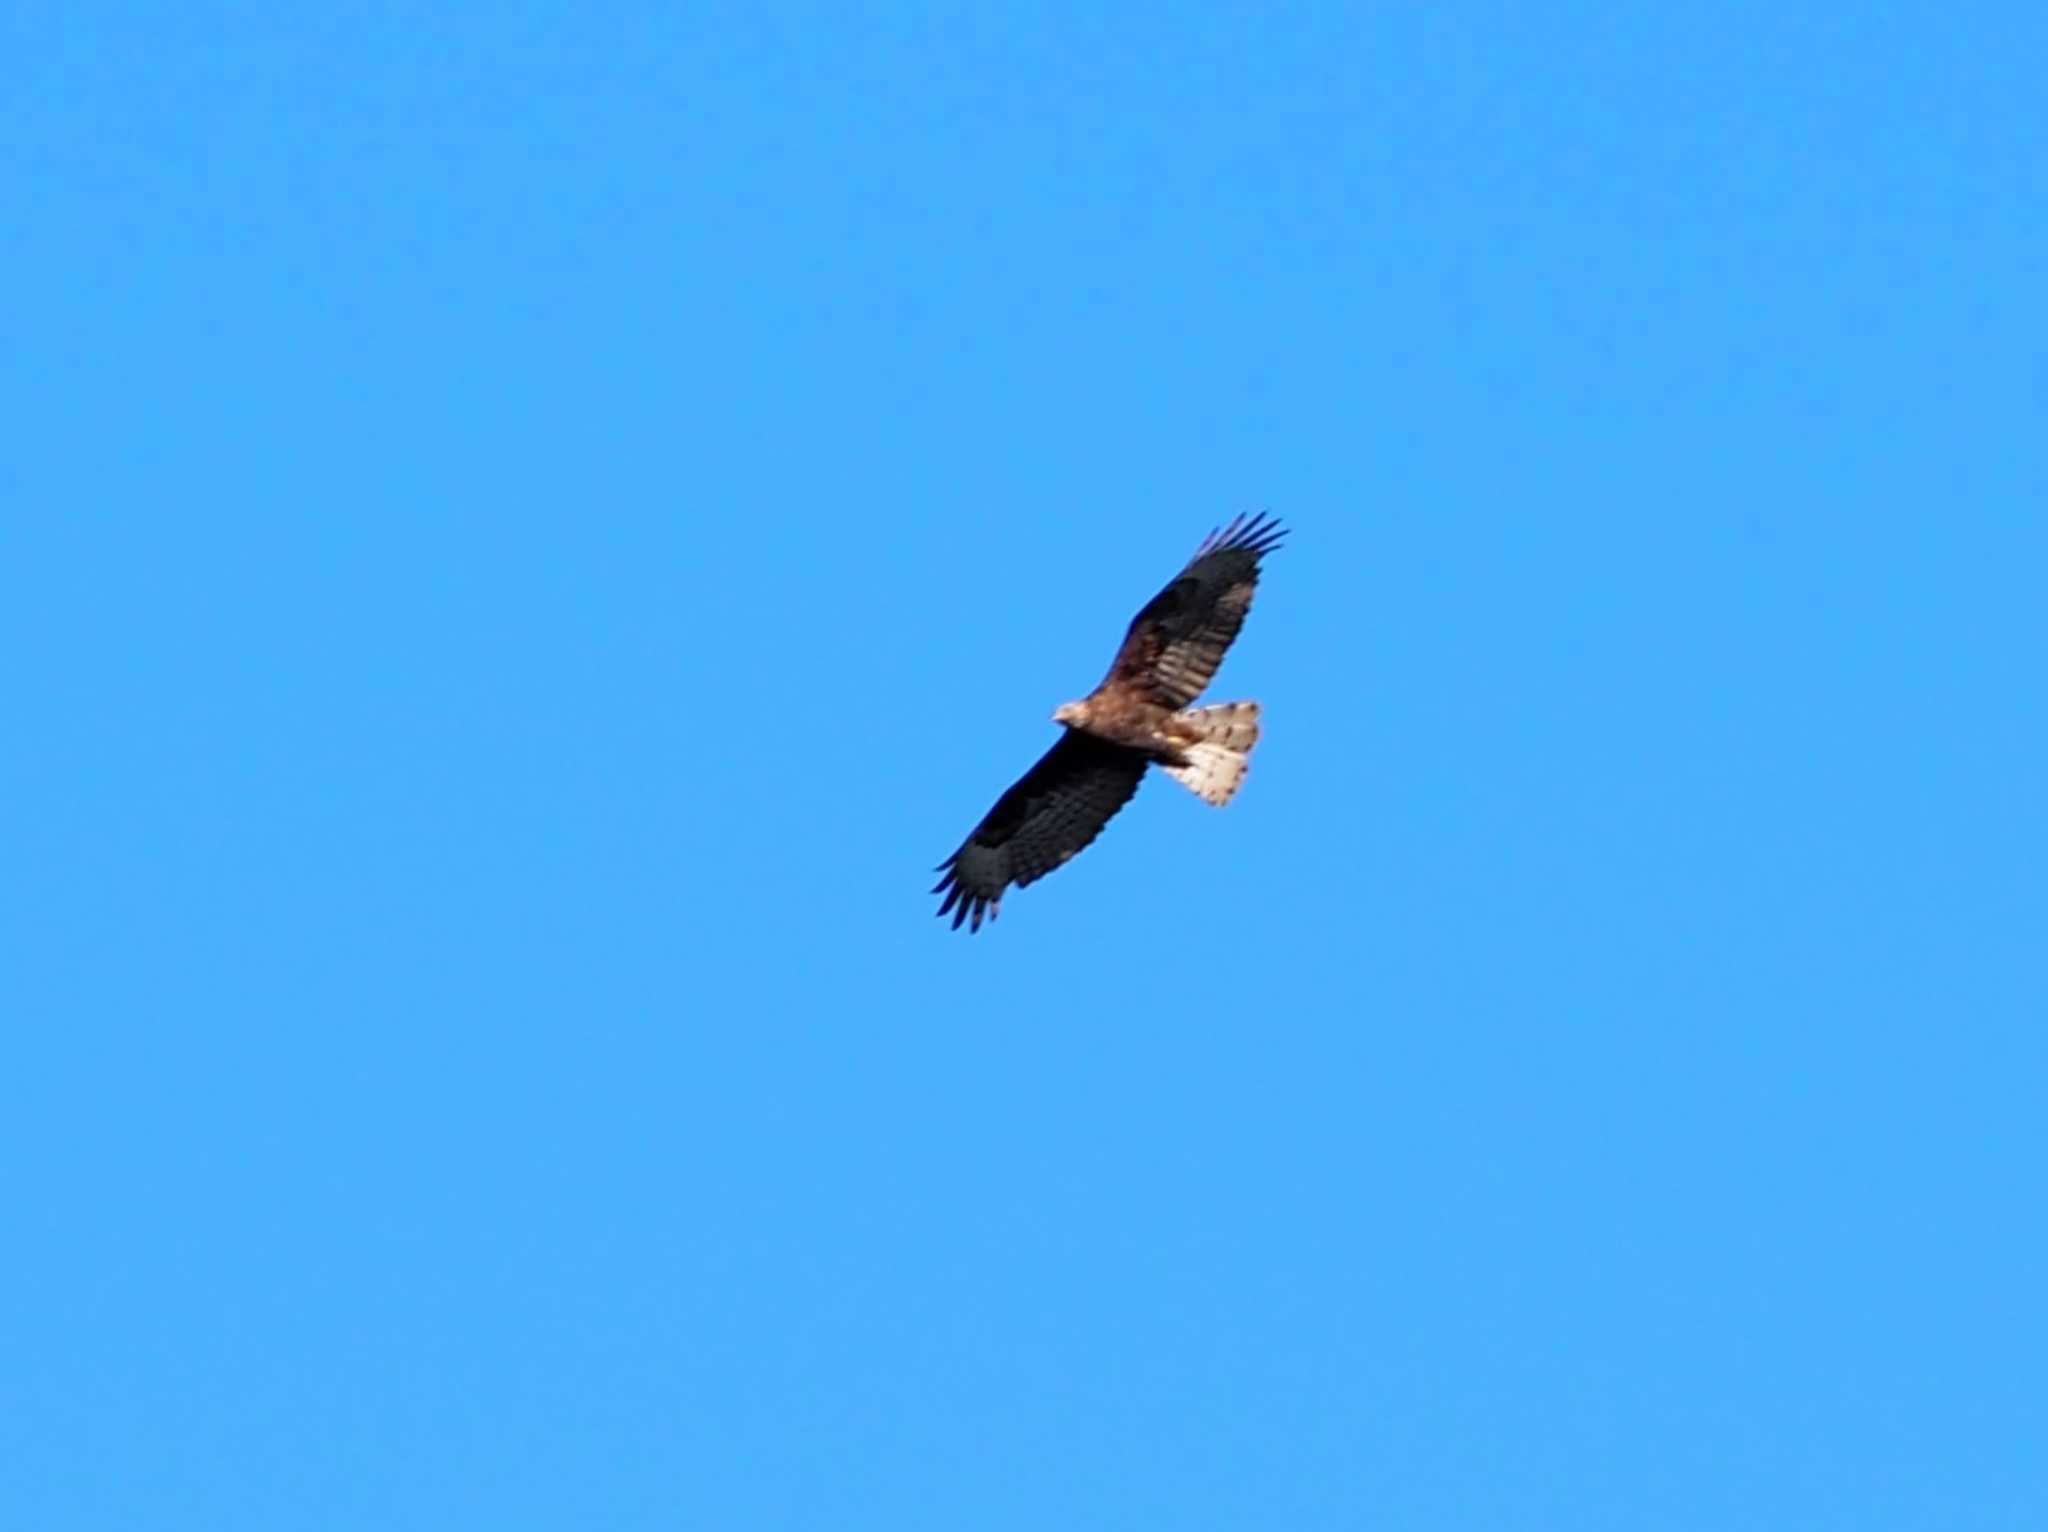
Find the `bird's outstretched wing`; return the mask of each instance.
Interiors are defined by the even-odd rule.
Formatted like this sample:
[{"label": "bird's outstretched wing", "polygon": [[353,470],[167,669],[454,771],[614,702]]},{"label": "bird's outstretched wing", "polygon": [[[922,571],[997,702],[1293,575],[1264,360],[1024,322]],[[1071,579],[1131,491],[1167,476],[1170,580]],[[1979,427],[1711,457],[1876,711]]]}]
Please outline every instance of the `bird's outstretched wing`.
[{"label": "bird's outstretched wing", "polygon": [[1285,534],[1277,522],[1263,514],[1237,518],[1205,539],[1185,569],[1135,616],[1103,685],[1127,688],[1150,701],[1175,710],[1187,706],[1209,685],[1250,610],[1263,556],[1276,548]]},{"label": "bird's outstretched wing", "polygon": [[944,874],[932,891],[946,896],[937,914],[953,913],[953,929],[968,921],[973,932],[997,914],[1003,893],[1012,884],[1023,886],[1052,871],[1090,844],[1134,794],[1149,763],[1145,754],[1069,729],[1024,776],[1005,792],[958,850],[936,869]]}]

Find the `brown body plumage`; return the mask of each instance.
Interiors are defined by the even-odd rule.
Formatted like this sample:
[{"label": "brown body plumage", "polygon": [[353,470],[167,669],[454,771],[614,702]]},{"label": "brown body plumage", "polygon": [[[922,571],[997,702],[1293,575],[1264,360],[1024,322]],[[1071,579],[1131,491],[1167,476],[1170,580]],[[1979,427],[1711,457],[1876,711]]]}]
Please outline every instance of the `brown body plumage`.
[{"label": "brown body plumage", "polygon": [[1085,731],[1103,739],[1133,748],[1168,751],[1193,740],[1176,737],[1172,728],[1174,711],[1130,690],[1106,682],[1088,697],[1061,705],[1052,715],[1053,721]]},{"label": "brown body plumage", "polygon": [[1284,535],[1276,522],[1262,516],[1238,519],[1207,537],[1183,572],[1136,615],[1104,681],[1084,699],[1063,704],[1052,715],[1068,732],[1001,799],[942,868],[936,891],[946,895],[938,913],[975,930],[997,914],[1006,888],[1031,883],[1085,848],[1134,793],[1148,765],[1157,764],[1210,804],[1224,805],[1241,785],[1259,729],[1259,705],[1250,701],[1189,707],[1208,685],[1248,614],[1263,558]]}]

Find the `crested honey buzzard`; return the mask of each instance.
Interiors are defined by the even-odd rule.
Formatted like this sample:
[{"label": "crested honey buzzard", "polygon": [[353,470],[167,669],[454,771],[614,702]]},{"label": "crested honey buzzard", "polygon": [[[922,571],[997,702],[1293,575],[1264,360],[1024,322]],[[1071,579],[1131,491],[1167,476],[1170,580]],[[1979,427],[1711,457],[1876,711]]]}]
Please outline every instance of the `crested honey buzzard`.
[{"label": "crested honey buzzard", "polygon": [[1211,805],[1225,805],[1245,779],[1250,751],[1258,739],[1260,705],[1250,701],[1189,706],[1209,684],[1249,612],[1263,556],[1278,546],[1285,532],[1264,514],[1237,518],[1205,539],[1183,571],[1137,613],[1103,682],[1084,699],[1063,704],[1052,714],[1065,733],[1003,796],[940,868],[941,918],[951,911],[954,930],[966,922],[972,932],[996,917],[1008,886],[1025,886],[1061,866],[1089,844],[1132,797],[1149,765],[1156,764]]}]

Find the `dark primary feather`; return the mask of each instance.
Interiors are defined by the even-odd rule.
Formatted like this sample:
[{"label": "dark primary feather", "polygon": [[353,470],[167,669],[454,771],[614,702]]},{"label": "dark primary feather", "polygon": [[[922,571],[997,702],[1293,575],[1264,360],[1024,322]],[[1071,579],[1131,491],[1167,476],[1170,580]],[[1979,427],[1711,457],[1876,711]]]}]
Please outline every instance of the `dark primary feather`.
[{"label": "dark primary feather", "polygon": [[1145,755],[1069,729],[1034,766],[1005,793],[957,851],[938,868],[945,874],[932,891],[946,894],[938,915],[954,911],[953,929],[968,921],[973,932],[996,913],[995,907],[1009,884],[1024,886],[1053,870],[1093,841],[1107,823],[1132,798],[1149,763]]},{"label": "dark primary feather", "polygon": [[1185,569],[1135,616],[1104,684],[1132,688],[1149,700],[1174,710],[1187,706],[1209,685],[1248,613],[1260,571],[1259,559],[1277,547],[1285,533],[1276,521],[1263,514],[1237,518],[1205,539]]}]

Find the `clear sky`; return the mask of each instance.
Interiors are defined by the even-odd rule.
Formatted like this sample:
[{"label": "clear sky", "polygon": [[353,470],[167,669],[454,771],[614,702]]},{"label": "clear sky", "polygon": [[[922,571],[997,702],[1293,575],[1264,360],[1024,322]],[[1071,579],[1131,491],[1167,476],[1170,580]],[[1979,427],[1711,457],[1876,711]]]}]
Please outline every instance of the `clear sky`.
[{"label": "clear sky", "polygon": [[[731,5],[16,5],[2,22],[1,729],[0,1524],[27,1529],[1436,1529],[2015,1528],[2048,1525],[2048,1018],[2043,591],[2048,559],[2048,12],[2037,4]],[[1221,813],[1156,777],[1094,847],[971,938],[933,919],[932,868],[1055,734],[1048,712],[1096,682],[1129,618],[1214,524],[1263,507],[1294,529],[1211,696],[1263,700],[1268,728],[1245,793]]]}]

